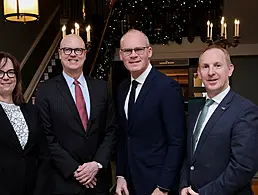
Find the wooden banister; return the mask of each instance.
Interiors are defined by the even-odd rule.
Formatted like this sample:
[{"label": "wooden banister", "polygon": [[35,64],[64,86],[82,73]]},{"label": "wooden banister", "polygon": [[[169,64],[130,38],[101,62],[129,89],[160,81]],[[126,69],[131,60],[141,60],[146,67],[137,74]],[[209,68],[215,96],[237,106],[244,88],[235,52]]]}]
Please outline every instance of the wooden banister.
[{"label": "wooden banister", "polygon": [[21,70],[31,55],[34,50],[41,39],[45,32],[48,28],[55,16],[58,12],[60,8],[60,6],[59,4],[53,13],[49,18],[48,20],[33,43],[31,47],[25,56],[21,63],[20,68]]},{"label": "wooden banister", "polygon": [[27,102],[29,101],[41,78],[43,74],[45,69],[54,53],[61,39],[61,31],[59,31],[56,36],[54,41],[53,42],[44,58],[38,68],[36,72],[29,85],[24,94],[25,101]]}]

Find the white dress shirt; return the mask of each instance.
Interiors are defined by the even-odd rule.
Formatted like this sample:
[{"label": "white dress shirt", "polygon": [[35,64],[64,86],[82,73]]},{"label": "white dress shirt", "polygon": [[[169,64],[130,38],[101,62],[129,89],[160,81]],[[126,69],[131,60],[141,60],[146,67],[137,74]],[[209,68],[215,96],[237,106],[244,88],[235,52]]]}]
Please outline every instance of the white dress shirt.
[{"label": "white dress shirt", "polygon": [[[81,88],[86,105],[87,115],[88,113],[88,118],[90,118],[90,108],[91,110],[90,103],[90,98],[88,89],[86,80],[82,73],[78,79],[77,79]],[[74,78],[71,77],[63,71],[63,75],[66,81],[70,91],[76,105],[75,90],[75,84],[72,82],[74,82]]]},{"label": "white dress shirt", "polygon": [[[128,118],[128,105],[130,93],[131,92],[132,82],[134,80],[136,80],[138,83],[135,93],[135,101],[137,100],[138,96],[143,85],[146,79],[152,68],[152,66],[153,65],[149,64],[146,70],[136,79],[133,78],[131,74],[131,82],[129,90],[125,100],[124,109],[127,120]],[[117,176],[117,178],[125,178],[122,176]]]},{"label": "white dress shirt", "polygon": [[124,109],[126,116],[127,119],[128,117],[128,103],[131,90],[132,85],[132,81],[135,80],[139,83],[138,84],[135,92],[135,103],[137,99],[137,98],[144,83],[146,79],[152,68],[152,66],[153,65],[149,64],[146,70],[136,79],[134,79],[131,75],[131,82],[129,90],[127,96],[125,100]]},{"label": "white dress shirt", "polygon": [[[214,103],[210,106],[209,106],[207,114],[201,127],[199,137],[197,138],[197,142],[196,147],[197,147],[199,140],[204,129],[206,125],[213,113],[221,102],[223,100],[230,90],[230,86],[229,85],[226,89],[219,94],[212,98],[210,99],[214,100]],[[194,133],[198,119],[199,119],[201,112],[201,110],[196,121],[193,133]],[[206,99],[209,99],[209,97],[206,97]]]}]

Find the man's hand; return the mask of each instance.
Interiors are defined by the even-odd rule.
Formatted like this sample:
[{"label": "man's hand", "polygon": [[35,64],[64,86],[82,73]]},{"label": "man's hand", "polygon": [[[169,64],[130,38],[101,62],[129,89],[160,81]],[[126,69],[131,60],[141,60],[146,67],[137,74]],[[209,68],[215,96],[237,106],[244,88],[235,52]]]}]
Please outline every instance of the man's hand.
[{"label": "man's hand", "polygon": [[97,162],[93,161],[94,162],[84,163],[83,165],[79,166],[77,170],[74,172],[74,176],[78,182],[79,181],[82,185],[85,185],[88,189],[89,187],[93,188],[96,184],[97,180],[96,177],[95,177],[99,170]]},{"label": "man's hand", "polygon": [[157,188],[156,188],[151,195],[166,195],[169,193],[167,192],[163,192],[159,190],[161,189]]},{"label": "man's hand", "polygon": [[189,195],[188,189],[189,190],[188,188],[190,187],[186,187],[182,189],[180,193],[180,195]]},{"label": "man's hand", "polygon": [[91,180],[89,184],[87,184],[83,185],[87,188],[94,188],[95,185],[96,187],[97,182],[97,178],[95,177],[94,176],[93,180]]},{"label": "man's hand", "polygon": [[118,177],[117,179],[116,194],[118,195],[122,195],[122,192],[126,193],[125,194],[125,195],[129,195],[129,190],[128,192],[127,184],[126,180],[122,177]]},{"label": "man's hand", "polygon": [[190,188],[192,187],[188,187],[188,193],[191,195],[199,195],[199,194],[195,192]]}]

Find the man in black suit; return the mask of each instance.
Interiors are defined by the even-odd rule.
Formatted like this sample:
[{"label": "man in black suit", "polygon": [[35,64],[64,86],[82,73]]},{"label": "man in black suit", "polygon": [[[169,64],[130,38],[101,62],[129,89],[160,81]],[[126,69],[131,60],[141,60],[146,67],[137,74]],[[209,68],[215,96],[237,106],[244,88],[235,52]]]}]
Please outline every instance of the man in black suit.
[{"label": "man in black suit", "polygon": [[177,82],[158,71],[150,64],[150,58],[152,55],[152,49],[150,45],[147,36],[138,30],[131,30],[122,37],[120,44],[120,57],[126,67],[132,76],[120,84],[118,91],[118,102],[119,124],[118,135],[117,158],[117,184],[116,193],[120,195],[123,193],[133,195],[166,195],[170,190],[172,194],[178,194],[178,180],[183,158],[185,129],[184,104],[180,86]]},{"label": "man in black suit", "polygon": [[248,100],[235,93],[229,86],[229,77],[233,74],[234,67],[230,60],[230,57],[227,51],[219,46],[213,45],[206,49],[199,59],[198,75],[204,84],[207,92],[207,96],[205,105],[196,104],[194,110],[192,105],[191,107],[193,111],[189,113],[189,120],[187,142],[187,153],[181,175],[181,180],[180,185],[181,191],[181,195],[249,195],[253,194],[251,189],[252,179],[256,172],[258,167],[258,107]]},{"label": "man in black suit", "polygon": [[43,126],[45,129],[52,158],[52,194],[73,195],[106,195],[111,184],[111,180],[110,157],[116,141],[115,136],[116,125],[115,114],[113,104],[108,92],[108,87],[106,82],[86,77],[83,74],[83,65],[86,58],[86,51],[84,42],[79,36],[72,34],[65,37],[60,44],[59,55],[63,68],[62,74],[42,84],[37,93],[36,100],[36,104],[39,109]]}]

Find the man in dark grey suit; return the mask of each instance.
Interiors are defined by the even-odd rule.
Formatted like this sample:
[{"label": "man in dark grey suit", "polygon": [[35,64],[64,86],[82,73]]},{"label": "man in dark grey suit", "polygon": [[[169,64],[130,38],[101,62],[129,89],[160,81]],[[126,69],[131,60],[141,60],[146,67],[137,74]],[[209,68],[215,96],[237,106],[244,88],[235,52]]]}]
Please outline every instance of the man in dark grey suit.
[{"label": "man in dark grey suit", "polygon": [[107,195],[109,187],[111,186],[111,180],[110,157],[115,144],[115,133],[116,125],[115,114],[113,104],[108,92],[108,87],[106,82],[86,77],[83,74],[83,65],[86,58],[86,51],[84,42],[79,36],[72,34],[67,36],[62,40],[60,45],[59,54],[63,68],[62,74],[48,81],[41,86],[37,93],[36,100],[36,104],[39,109],[43,126],[46,133],[52,158],[52,193],[66,195]]},{"label": "man in dark grey suit", "polygon": [[230,57],[227,51],[219,46],[214,45],[206,49],[199,59],[198,75],[204,84],[207,92],[206,104],[197,105],[193,112],[189,112],[189,120],[187,142],[187,153],[181,175],[181,180],[180,185],[181,191],[181,195],[241,195],[249,195],[253,194],[251,188],[252,178],[256,173],[258,166],[258,107],[248,100],[235,93],[229,86],[229,77],[233,74],[234,67],[230,60]]}]

